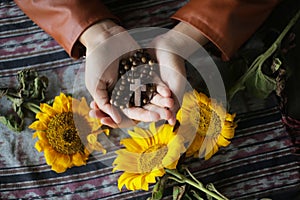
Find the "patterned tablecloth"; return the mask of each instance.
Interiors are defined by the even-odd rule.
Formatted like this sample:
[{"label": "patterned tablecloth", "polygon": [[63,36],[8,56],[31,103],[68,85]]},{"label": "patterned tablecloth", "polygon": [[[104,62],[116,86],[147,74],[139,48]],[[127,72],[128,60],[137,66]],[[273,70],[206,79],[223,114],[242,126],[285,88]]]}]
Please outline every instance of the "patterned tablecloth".
[{"label": "patterned tablecloth", "polygon": [[[275,199],[299,199],[300,178],[299,169],[299,141],[296,136],[300,134],[300,123],[287,118],[283,122],[277,99],[272,94],[267,100],[259,101],[244,94],[239,96],[239,103],[232,107],[232,112],[237,112],[237,117],[240,121],[232,142],[227,148],[222,149],[210,159],[206,161],[197,159],[189,161],[188,165],[195,176],[205,183],[213,182],[223,194],[231,199],[259,199],[265,197]],[[96,153],[91,156],[86,166],[72,168],[61,174],[54,173],[46,164],[42,153],[38,153],[34,147],[36,139],[32,139],[33,130],[26,129],[19,133],[13,132],[0,123],[0,199],[146,199],[151,192],[124,190],[120,192],[117,187],[118,172],[113,173],[111,164],[115,157],[114,150],[118,148],[118,132],[113,130],[110,140],[104,138],[108,150],[107,154]],[[52,98],[61,92],[70,93],[86,91],[83,83],[84,59],[76,60],[71,59],[57,43],[23,14],[13,1],[1,0],[0,5],[0,88],[15,87],[17,83],[16,75],[19,70],[33,68],[50,79],[47,94],[48,98]],[[170,0],[156,1],[152,0],[140,1],[128,1],[106,0],[106,5],[123,20],[124,26],[129,28],[149,26],[162,27],[169,27],[174,23],[169,18],[176,10],[184,5],[188,1],[182,0],[178,1]],[[0,115],[5,115],[9,107],[9,101],[3,97],[0,101]],[[167,189],[165,199],[171,199],[171,191]],[[31,122],[27,119],[26,126]]]}]

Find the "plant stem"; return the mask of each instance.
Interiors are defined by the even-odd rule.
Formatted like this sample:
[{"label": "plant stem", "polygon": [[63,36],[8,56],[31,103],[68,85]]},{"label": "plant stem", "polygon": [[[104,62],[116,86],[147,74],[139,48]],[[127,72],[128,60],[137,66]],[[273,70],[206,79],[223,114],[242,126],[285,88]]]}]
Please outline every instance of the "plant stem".
[{"label": "plant stem", "polygon": [[281,33],[272,45],[262,54],[255,59],[247,71],[230,90],[228,93],[228,101],[230,101],[237,92],[245,87],[244,84],[245,82],[248,78],[257,68],[261,68],[262,64],[277,50],[280,45],[282,40],[288,32],[297,21],[300,16],[300,12],[299,10],[293,18],[292,18],[288,24]]},{"label": "plant stem", "polygon": [[165,169],[168,174],[169,172],[169,174],[174,176],[180,180],[180,182],[183,182],[188,184],[198,189],[214,198],[218,200],[223,200],[225,199],[216,194],[203,187],[202,184],[199,184],[194,181],[187,178],[181,174],[176,170]]}]

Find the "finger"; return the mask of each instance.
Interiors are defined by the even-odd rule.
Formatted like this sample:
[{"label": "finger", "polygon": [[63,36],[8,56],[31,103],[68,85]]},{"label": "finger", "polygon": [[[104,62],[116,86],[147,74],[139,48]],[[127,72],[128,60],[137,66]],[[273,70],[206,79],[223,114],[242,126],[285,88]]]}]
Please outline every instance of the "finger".
[{"label": "finger", "polygon": [[173,114],[172,113],[169,109],[163,108],[153,104],[148,104],[143,107],[144,108],[149,111],[151,112],[155,112],[159,115],[160,119],[158,120],[167,120],[171,119]]},{"label": "finger", "polygon": [[109,103],[109,99],[108,94],[106,88],[104,89],[97,89],[96,95],[94,95],[94,100],[96,103],[99,109],[103,111],[104,112],[109,115],[116,124],[120,123],[122,119],[120,114],[116,108]]},{"label": "finger", "polygon": [[171,97],[172,93],[172,91],[168,88],[170,87],[168,87],[160,81],[160,82],[161,83],[157,84],[156,88],[157,94],[158,92],[161,96],[166,97]]},{"label": "finger", "polygon": [[95,110],[99,109],[95,101],[93,101],[95,100],[91,101],[90,106],[91,109]]},{"label": "finger", "polygon": [[150,102],[155,105],[160,106],[158,107],[168,108],[172,108],[174,105],[174,99],[170,97],[164,97],[159,94],[156,94],[151,100]]},{"label": "finger", "polygon": [[[116,128],[117,126],[117,124],[105,113],[98,109],[92,109],[91,111],[90,109],[89,116],[93,118],[98,118],[100,120],[101,124],[106,125],[112,128]],[[94,105],[96,105],[95,103]]]},{"label": "finger", "polygon": [[151,111],[138,107],[130,107],[132,108],[127,108],[123,109],[123,113],[129,118],[134,120],[146,122],[158,121],[160,119],[160,115],[158,113]]},{"label": "finger", "polygon": [[90,117],[95,118],[101,119],[100,120],[101,124],[108,126],[112,128],[127,128],[136,125],[136,122],[127,118],[128,117],[123,117],[121,123],[117,124],[105,113],[98,109],[94,110],[91,110],[89,113]]},{"label": "finger", "polygon": [[108,126],[112,128],[118,128],[118,125],[109,117],[104,117],[106,118],[102,118],[101,121],[102,124]]}]

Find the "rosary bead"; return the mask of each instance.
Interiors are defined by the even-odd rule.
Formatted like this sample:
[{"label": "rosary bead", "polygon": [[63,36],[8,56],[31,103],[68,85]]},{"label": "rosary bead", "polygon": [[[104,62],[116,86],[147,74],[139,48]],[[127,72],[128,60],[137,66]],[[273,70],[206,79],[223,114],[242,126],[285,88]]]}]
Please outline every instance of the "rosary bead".
[{"label": "rosary bead", "polygon": [[130,68],[130,66],[126,64],[124,67],[124,68],[127,72]]},{"label": "rosary bead", "polygon": [[126,65],[127,64],[127,60],[126,59],[122,59],[121,62],[122,65]]},{"label": "rosary bead", "polygon": [[151,59],[150,55],[143,49],[138,49],[133,55],[128,58],[124,58],[120,60],[119,65],[119,78],[122,80],[116,84],[116,89],[112,91],[110,103],[115,106],[121,109],[128,108],[134,106],[143,106],[150,102],[156,91],[156,84],[148,84],[152,82],[152,80],[157,68],[155,64],[155,60]]},{"label": "rosary bead", "polygon": [[152,59],[148,61],[148,63],[150,66],[154,65],[154,61]]},{"label": "rosary bead", "polygon": [[121,69],[120,68],[119,73],[122,75],[126,73],[126,71],[122,69]]},{"label": "rosary bead", "polygon": [[124,85],[120,85],[119,88],[120,91],[124,91],[125,90],[125,86]]},{"label": "rosary bead", "polygon": [[142,63],[146,63],[147,61],[146,57],[142,57],[141,59]]},{"label": "rosary bead", "polygon": [[119,105],[117,101],[114,101],[113,105],[114,103],[114,106],[118,107],[118,105]]},{"label": "rosary bead", "polygon": [[122,94],[121,91],[117,91],[116,95],[119,96],[123,95]]}]

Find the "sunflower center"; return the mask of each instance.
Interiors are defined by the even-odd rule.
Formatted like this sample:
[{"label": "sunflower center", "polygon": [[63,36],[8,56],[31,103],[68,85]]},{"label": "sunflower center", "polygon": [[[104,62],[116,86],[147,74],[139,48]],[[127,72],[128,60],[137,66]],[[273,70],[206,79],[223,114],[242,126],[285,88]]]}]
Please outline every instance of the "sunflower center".
[{"label": "sunflower center", "polygon": [[[221,126],[221,122],[220,118],[217,113],[207,106],[204,104],[202,103],[198,106],[200,106],[200,112],[193,112],[191,116],[194,125],[198,126],[198,134],[202,135],[200,136],[206,136],[204,135],[210,136],[214,136],[218,135],[221,131],[222,127]],[[209,126],[213,126],[210,128],[209,130]]]},{"label": "sunflower center", "polygon": [[168,147],[165,145],[157,145],[159,144],[152,146],[146,150],[142,153],[139,159],[139,164],[138,162],[139,169],[142,173],[149,172],[150,172],[155,168],[162,168],[162,161],[168,151]]},{"label": "sunflower center", "polygon": [[48,125],[47,134],[47,136],[49,143],[53,149],[60,153],[69,155],[70,154],[74,154],[78,152],[83,152],[84,150],[84,146],[78,134],[78,132],[75,126],[75,125],[72,112],[69,112],[65,113],[61,113],[54,116],[50,121]]}]

